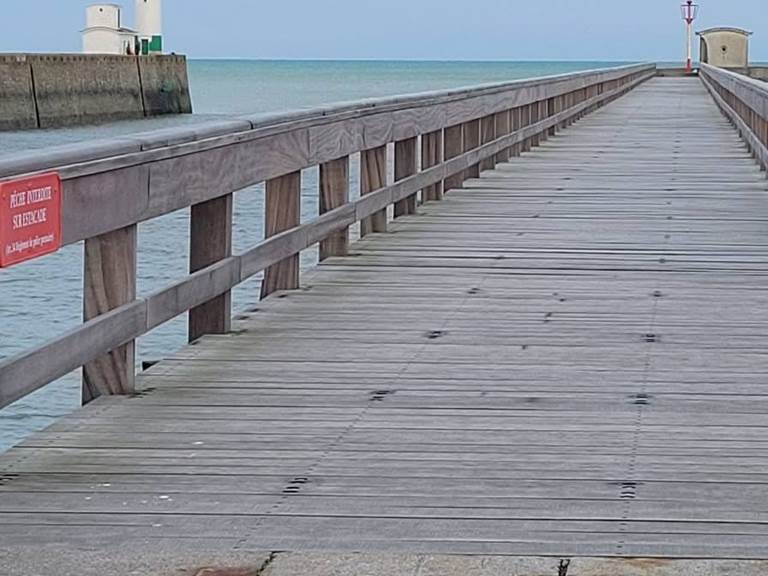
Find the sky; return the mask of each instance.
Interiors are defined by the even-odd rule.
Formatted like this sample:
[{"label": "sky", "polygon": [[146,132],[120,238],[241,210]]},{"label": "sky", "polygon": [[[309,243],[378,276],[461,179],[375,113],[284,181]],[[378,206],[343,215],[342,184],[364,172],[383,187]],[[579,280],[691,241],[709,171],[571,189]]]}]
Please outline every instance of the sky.
[{"label": "sky", "polygon": [[[677,61],[684,57],[685,31],[677,0],[431,0],[164,0],[164,40],[166,49],[195,58],[377,59]],[[85,9],[93,0],[3,0],[0,21],[0,52],[79,52]],[[696,29],[726,24],[753,30],[752,61],[768,61],[768,0],[699,0],[701,10]],[[133,23],[133,0],[123,0],[125,25]]]}]

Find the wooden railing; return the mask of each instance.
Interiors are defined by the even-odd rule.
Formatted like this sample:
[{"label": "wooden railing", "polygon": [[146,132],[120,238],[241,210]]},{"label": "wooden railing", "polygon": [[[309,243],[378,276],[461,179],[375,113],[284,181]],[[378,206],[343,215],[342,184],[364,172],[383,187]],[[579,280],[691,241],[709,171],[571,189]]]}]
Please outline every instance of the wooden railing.
[{"label": "wooden railing", "polygon": [[[83,402],[105,394],[131,394],[134,389],[134,339],[189,310],[189,340],[229,331],[231,314],[230,289],[263,270],[262,295],[299,288],[299,253],[319,242],[321,259],[347,254],[349,226],[360,221],[362,235],[387,231],[387,207],[393,203],[395,218],[414,213],[419,192],[423,201],[439,201],[446,190],[461,186],[463,181],[536,145],[551,134],[655,75],[655,65],[637,65],[455,90],[375,100],[296,113],[214,123],[0,158],[0,179],[57,170],[63,180],[63,244],[84,241],[84,324],[48,343],[0,363],[0,408],[83,366]],[[137,223],[188,207],[191,211],[190,275],[166,288],[143,297],[136,297]],[[240,254],[232,255],[232,193],[265,181],[265,241]],[[320,217],[300,226],[301,169],[320,165]],[[349,202],[349,156],[360,152],[360,199]],[[388,146],[394,142],[394,182],[387,184]]]},{"label": "wooden railing", "polygon": [[700,77],[725,115],[737,129],[755,157],[764,169],[768,169],[768,84],[734,72],[704,64],[701,64]]}]

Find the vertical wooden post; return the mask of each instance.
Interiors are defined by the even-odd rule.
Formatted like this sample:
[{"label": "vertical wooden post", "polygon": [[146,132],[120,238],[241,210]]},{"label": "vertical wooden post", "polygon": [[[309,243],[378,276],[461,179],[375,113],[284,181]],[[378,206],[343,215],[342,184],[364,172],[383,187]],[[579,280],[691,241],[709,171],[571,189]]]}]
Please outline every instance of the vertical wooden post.
[{"label": "vertical wooden post", "polygon": [[[385,145],[372,149],[361,151],[361,171],[360,179],[361,195],[368,194],[386,186],[387,170],[387,147]],[[361,221],[361,237],[374,233],[383,233],[387,231],[387,211],[384,209]]]},{"label": "vertical wooden post", "polygon": [[[394,157],[394,177],[395,181],[399,181],[417,173],[417,138],[414,137],[395,142]],[[414,214],[416,213],[417,195],[414,194],[396,202],[394,208],[394,217],[397,218],[401,216]]]},{"label": "vertical wooden post", "polygon": [[[546,100],[540,100],[538,105],[539,117],[539,121],[546,120],[547,118],[547,113],[548,109]],[[546,142],[549,138],[549,129],[539,131],[539,144]]]},{"label": "vertical wooden post", "polygon": [[[547,109],[547,118],[551,118],[557,114],[556,103],[556,98],[553,97],[548,99],[546,103]],[[557,131],[557,124],[548,129],[548,136],[552,136],[556,135]]]},{"label": "vertical wooden post", "polygon": [[[512,110],[507,110],[507,111],[496,113],[494,117],[494,129],[495,137],[499,138],[510,134]],[[496,155],[495,162],[496,164],[506,162],[509,160],[511,152],[511,148],[505,148]]]},{"label": "vertical wooden post", "polygon": [[[319,208],[319,213],[322,214],[347,204],[349,200],[349,157],[346,156],[320,165]],[[327,239],[320,241],[319,252],[319,260],[323,261],[330,257],[347,255],[349,242],[349,230],[347,228],[332,233]]]},{"label": "vertical wooden post", "polygon": [[[540,119],[540,103],[538,101],[532,104],[531,117],[531,124],[536,124]],[[532,137],[531,148],[539,146],[541,139],[540,133],[537,133]]]},{"label": "vertical wooden post", "polygon": [[[463,125],[456,125],[445,128],[444,137],[444,157],[446,161],[461,155],[463,148]],[[452,189],[461,188],[463,184],[463,173],[459,172],[451,175],[444,180],[444,192],[448,192]]]},{"label": "vertical wooden post", "polygon": [[[232,222],[233,198],[231,194],[192,206],[190,222],[190,254],[189,265],[191,274],[232,255]],[[188,339],[191,343],[206,334],[227,334],[231,328],[231,293],[229,291],[189,311]]]},{"label": "vertical wooden post", "polygon": [[[511,124],[510,128],[511,132],[515,132],[522,128],[523,124],[523,107],[517,107],[512,110],[511,119]],[[523,149],[522,141],[513,146],[510,152],[512,157],[519,157]]]},{"label": "vertical wooden post", "polygon": [[[481,123],[479,119],[465,122],[463,130],[463,152],[468,152],[477,148],[480,143],[480,133]],[[480,172],[480,166],[479,163],[466,168],[463,176],[463,180],[466,180],[470,178],[479,178]]]},{"label": "vertical wooden post", "polygon": [[[480,144],[486,144],[496,139],[496,114],[491,114],[481,119],[481,133]],[[491,155],[491,156],[481,161],[480,166],[479,165],[480,171],[489,170],[494,170],[496,163],[496,155]]]},{"label": "vertical wooden post", "polygon": [[[286,230],[296,227],[300,222],[301,172],[296,172],[273,179],[266,182],[265,205],[265,237],[268,238]],[[262,283],[261,294],[262,299],[277,291],[299,289],[299,270],[300,254],[295,254],[266,269]]]},{"label": "vertical wooden post", "polygon": [[[522,114],[522,127],[528,127],[532,122],[533,115],[532,112],[532,104],[528,104],[523,107]],[[532,144],[532,138],[528,136],[522,143],[521,148],[521,152],[527,152],[531,150]]]},{"label": "vertical wooden post", "polygon": [[[432,132],[422,135],[422,147],[421,151],[422,157],[422,170],[442,164],[443,138],[442,130]],[[443,181],[429,186],[422,191],[422,199],[424,202],[431,201],[440,201],[443,197]]]},{"label": "vertical wooden post", "polygon": [[[85,322],[136,299],[136,281],[137,225],[132,225],[125,228],[111,232],[86,240],[84,248],[84,291],[83,314]],[[131,395],[135,389],[135,342],[132,341],[83,366],[82,392],[82,404],[86,404],[102,395]]]}]

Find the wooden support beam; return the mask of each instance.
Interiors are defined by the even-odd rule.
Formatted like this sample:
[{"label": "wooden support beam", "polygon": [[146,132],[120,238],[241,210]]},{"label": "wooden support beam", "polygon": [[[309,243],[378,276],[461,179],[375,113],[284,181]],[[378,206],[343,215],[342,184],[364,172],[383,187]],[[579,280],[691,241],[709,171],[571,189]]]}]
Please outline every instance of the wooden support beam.
[{"label": "wooden support beam", "polygon": [[[319,210],[320,215],[349,203],[349,156],[341,158],[320,165]],[[330,257],[347,255],[349,243],[349,229],[347,228],[332,233],[327,239],[320,242],[319,251],[319,260],[323,261]]]},{"label": "wooden support beam", "polygon": [[[512,134],[521,128],[523,123],[523,107],[516,107],[511,111],[510,122],[511,120],[510,130]],[[510,150],[510,155],[513,157],[519,157],[523,148],[523,143],[516,143]]]},{"label": "wooden support beam", "polygon": [[[480,119],[481,127],[480,143],[485,144],[492,141],[496,138],[496,114],[491,114]],[[494,170],[496,163],[495,155],[485,159],[480,164],[479,168],[481,172],[487,170]]]},{"label": "wooden support beam", "polygon": [[[196,272],[230,256],[232,252],[232,228],[233,196],[230,194],[192,206],[190,222],[190,273]],[[231,330],[231,291],[227,292],[189,311],[188,339],[191,343],[206,334],[225,334]]]},{"label": "wooden support beam", "polygon": [[[546,101],[547,111],[547,116],[548,118],[555,115],[557,112],[557,107],[556,98],[552,97]],[[548,131],[548,136],[552,136],[556,135],[557,131],[557,126],[552,126]]]},{"label": "wooden support beam", "polygon": [[[529,126],[532,122],[533,116],[532,110],[533,104],[526,104],[522,109],[522,122],[521,127],[525,127]],[[530,151],[532,147],[532,143],[533,139],[529,137],[524,140],[521,144],[521,152],[526,152]]]},{"label": "wooden support beam", "polygon": [[[386,186],[387,170],[387,147],[385,145],[367,150],[361,151],[361,166],[360,179],[361,195],[366,195]],[[386,208],[361,221],[361,237],[374,233],[383,233],[387,231],[387,213]]]},{"label": "wooden support beam", "polygon": [[[463,151],[468,152],[475,149],[480,146],[481,132],[481,121],[479,119],[464,123],[463,134]],[[465,170],[463,178],[464,180],[472,178],[479,178],[480,172],[480,165],[478,163]]]},{"label": "wooden support beam", "polygon": [[[85,240],[84,248],[84,288],[83,317],[86,322],[136,299],[137,232],[137,224]],[[84,405],[103,395],[131,395],[135,389],[135,341],[131,341],[83,366],[82,391],[82,401]]]},{"label": "wooden support beam", "polygon": [[[417,153],[418,141],[416,137],[413,137],[395,142],[395,149],[394,178],[396,182],[414,174],[417,172]],[[415,214],[417,203],[417,195],[413,194],[395,203],[394,208],[394,217],[397,218],[401,216]]]},{"label": "wooden support beam", "polygon": [[[494,133],[496,138],[507,135],[510,133],[512,109],[494,114]],[[502,163],[508,161],[511,154],[511,149],[507,148],[496,155],[495,164]]]},{"label": "wooden support beam", "polygon": [[[463,125],[455,125],[446,128],[444,132],[444,159],[449,160],[462,154],[463,150]],[[463,173],[448,175],[444,182],[444,192],[448,192],[452,189],[461,188],[463,184]]]},{"label": "wooden support beam", "polygon": [[[265,237],[268,238],[286,230],[296,227],[300,222],[301,171],[289,174],[266,181],[265,206]],[[299,274],[300,254],[295,254],[270,267],[265,270],[261,290],[262,299],[277,291],[299,289]]]},{"label": "wooden support beam", "polygon": [[[422,146],[421,150],[422,158],[422,169],[430,168],[441,163],[443,159],[443,134],[442,129],[422,135]],[[425,188],[422,192],[422,201],[440,201],[443,197],[443,182],[439,182]]]},{"label": "wooden support beam", "polygon": [[[534,124],[538,123],[541,119],[541,108],[540,103],[538,101],[532,104],[532,110],[531,123]],[[533,135],[531,144],[532,148],[538,147],[541,141],[541,133]]]}]

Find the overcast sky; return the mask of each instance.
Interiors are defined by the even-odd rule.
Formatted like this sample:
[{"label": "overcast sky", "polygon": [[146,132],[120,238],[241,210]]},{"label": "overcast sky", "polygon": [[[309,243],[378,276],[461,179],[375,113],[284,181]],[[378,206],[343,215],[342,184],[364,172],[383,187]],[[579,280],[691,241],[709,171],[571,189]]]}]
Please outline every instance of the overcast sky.
[{"label": "overcast sky", "polygon": [[[194,57],[383,59],[580,60],[680,60],[684,52],[684,29],[677,0],[443,0],[164,0],[165,48]],[[3,0],[0,21],[0,52],[79,52],[85,7],[94,2],[86,0]],[[702,7],[697,29],[718,25],[733,25],[753,29],[752,60],[768,60],[768,0],[700,0]],[[125,0],[124,25],[133,22],[133,0]]]}]

